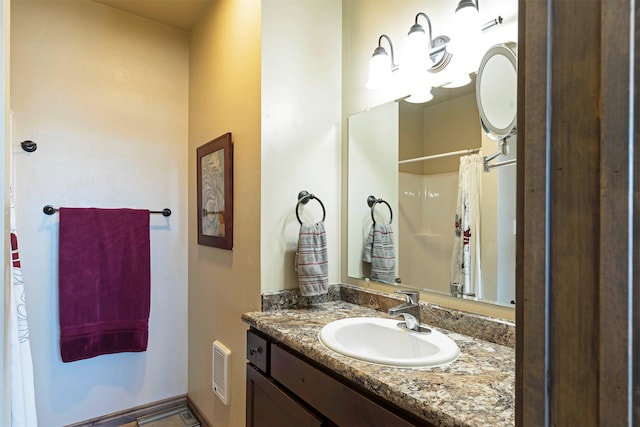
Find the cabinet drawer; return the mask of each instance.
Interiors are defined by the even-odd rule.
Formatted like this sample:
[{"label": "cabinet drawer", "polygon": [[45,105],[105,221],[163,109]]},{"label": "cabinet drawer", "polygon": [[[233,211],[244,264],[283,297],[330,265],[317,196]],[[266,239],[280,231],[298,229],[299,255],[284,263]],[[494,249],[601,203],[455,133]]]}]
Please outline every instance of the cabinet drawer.
[{"label": "cabinet drawer", "polygon": [[280,383],[304,401],[335,423],[341,426],[402,427],[415,426],[413,424],[351,388],[314,367],[278,346],[274,344],[271,349],[271,377]]},{"label": "cabinet drawer", "polygon": [[268,373],[270,345],[267,340],[250,329],[247,333],[247,345],[246,356],[248,361],[264,372]]}]

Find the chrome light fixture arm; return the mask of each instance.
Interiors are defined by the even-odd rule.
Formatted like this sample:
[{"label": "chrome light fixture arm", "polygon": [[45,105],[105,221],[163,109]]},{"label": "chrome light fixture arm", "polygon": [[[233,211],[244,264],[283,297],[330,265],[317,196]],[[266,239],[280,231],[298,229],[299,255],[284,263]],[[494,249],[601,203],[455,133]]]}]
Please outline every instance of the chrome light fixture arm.
[{"label": "chrome light fixture arm", "polygon": [[388,41],[390,51],[391,65],[392,71],[396,71],[400,66],[395,62],[394,50],[392,42],[389,36],[382,34],[379,38],[378,43],[378,47],[374,51],[373,57],[378,54],[386,54],[386,50],[382,46],[382,40],[384,39]]},{"label": "chrome light fixture arm", "polygon": [[410,35],[414,32],[424,32],[424,28],[418,23],[418,18],[421,16],[425,18],[427,22],[428,26],[428,32],[429,48],[430,50],[433,46],[432,27],[430,19],[424,12],[420,12],[416,15],[414,25],[410,29],[408,34]]}]

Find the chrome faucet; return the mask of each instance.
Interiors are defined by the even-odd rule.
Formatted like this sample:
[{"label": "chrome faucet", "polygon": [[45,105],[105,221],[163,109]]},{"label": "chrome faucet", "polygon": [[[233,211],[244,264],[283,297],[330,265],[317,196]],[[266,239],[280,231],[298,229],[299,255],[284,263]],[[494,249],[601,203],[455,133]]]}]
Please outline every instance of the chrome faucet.
[{"label": "chrome faucet", "polygon": [[402,304],[389,308],[388,314],[394,316],[398,316],[402,315],[405,319],[406,324],[409,329],[415,330],[419,330],[420,317],[419,292],[411,290],[396,290],[395,293],[404,294],[407,300]]},{"label": "chrome faucet", "polygon": [[464,288],[462,284],[456,283],[451,283],[450,286],[450,294],[455,297],[465,298],[466,297],[474,297],[477,295],[474,293],[465,293],[463,289]]}]

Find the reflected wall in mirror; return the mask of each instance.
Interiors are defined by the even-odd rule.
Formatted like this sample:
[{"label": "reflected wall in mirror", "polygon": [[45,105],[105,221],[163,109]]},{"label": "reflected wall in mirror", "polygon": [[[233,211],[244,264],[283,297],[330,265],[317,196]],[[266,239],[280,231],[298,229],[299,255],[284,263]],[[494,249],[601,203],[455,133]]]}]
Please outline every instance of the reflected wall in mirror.
[{"label": "reflected wall in mirror", "polygon": [[[371,278],[371,262],[364,261],[365,251],[365,243],[373,223],[372,214],[378,223],[386,224],[392,219],[389,210],[383,209],[379,204],[370,209],[367,200],[371,195],[386,201],[389,205],[391,212],[398,212],[398,140],[400,120],[399,103],[391,102],[350,117],[348,123],[349,130],[348,197],[348,239],[349,253],[347,259],[349,277]],[[393,247],[398,248],[398,237],[394,232],[393,239]],[[398,274],[397,264],[394,268],[396,278]]]},{"label": "reflected wall in mirror", "polygon": [[[371,279],[370,264],[363,261],[365,243],[372,223],[372,213],[366,201],[369,194],[387,201],[394,213],[393,222],[396,282],[405,287],[451,295],[452,259],[454,247],[460,155],[437,155],[477,149],[483,157],[495,153],[499,146],[482,132],[474,84],[458,89],[433,89],[434,99],[427,104],[410,104],[404,101],[390,102],[349,117],[348,146],[348,277]],[[515,242],[516,170],[514,166],[505,166],[480,174],[480,225],[481,283],[470,295],[459,296],[510,306],[515,299]],[[389,211],[379,204],[374,211],[374,218],[383,223],[389,220]],[[508,141],[512,151],[499,160],[515,159],[515,136]]]}]

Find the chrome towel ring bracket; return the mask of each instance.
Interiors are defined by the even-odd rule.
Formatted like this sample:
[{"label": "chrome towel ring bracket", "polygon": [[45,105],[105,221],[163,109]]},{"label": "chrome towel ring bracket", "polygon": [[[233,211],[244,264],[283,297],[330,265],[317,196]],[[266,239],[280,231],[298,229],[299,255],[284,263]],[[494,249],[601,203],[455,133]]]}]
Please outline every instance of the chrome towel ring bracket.
[{"label": "chrome towel ring bracket", "polygon": [[26,140],[21,142],[21,146],[24,151],[31,153],[31,152],[35,152],[37,149],[37,145],[34,141],[28,140]]},{"label": "chrome towel ring bracket", "polygon": [[393,212],[391,207],[388,202],[380,198],[376,198],[375,196],[371,195],[367,197],[367,203],[368,205],[371,209],[371,216],[374,226],[376,222],[374,215],[374,211],[375,207],[378,203],[383,203],[387,206],[389,210],[390,216],[389,224],[391,224],[393,219]]},{"label": "chrome towel ring bracket", "polygon": [[307,204],[310,200],[314,199],[318,201],[322,208],[323,214],[322,221],[324,222],[326,217],[326,213],[325,208],[321,200],[314,195],[305,190],[299,192],[298,197],[298,201],[296,207],[296,216],[299,222],[302,226],[302,221],[299,215],[299,210],[300,204]]}]

